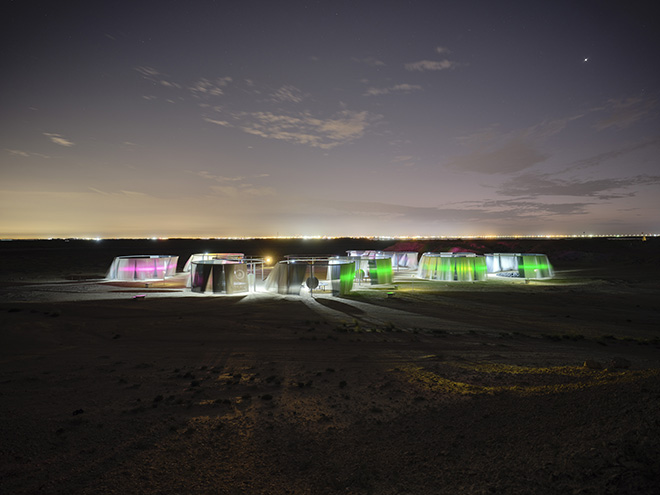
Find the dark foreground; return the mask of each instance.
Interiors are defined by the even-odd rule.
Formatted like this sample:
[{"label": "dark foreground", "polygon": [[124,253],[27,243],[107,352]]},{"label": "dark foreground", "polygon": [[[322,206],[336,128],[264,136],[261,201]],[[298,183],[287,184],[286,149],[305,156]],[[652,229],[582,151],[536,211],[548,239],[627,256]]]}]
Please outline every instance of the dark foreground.
[{"label": "dark foreground", "polygon": [[111,300],[17,302],[11,298],[22,286],[5,283],[0,304],[0,492],[5,493],[283,493],[315,494],[594,493],[656,493],[660,470],[660,286],[654,264],[631,260],[611,267],[569,266],[551,284],[420,284],[411,292],[402,283],[395,298],[387,298],[382,290],[363,290],[346,299],[270,296],[226,297],[163,297],[134,300],[131,291],[114,293]]}]

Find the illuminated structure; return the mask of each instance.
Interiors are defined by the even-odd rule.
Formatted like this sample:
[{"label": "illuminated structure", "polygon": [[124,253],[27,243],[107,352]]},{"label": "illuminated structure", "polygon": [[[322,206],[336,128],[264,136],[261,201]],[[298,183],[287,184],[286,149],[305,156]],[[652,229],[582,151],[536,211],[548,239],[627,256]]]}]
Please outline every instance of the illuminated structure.
[{"label": "illuminated structure", "polygon": [[548,279],[554,277],[554,272],[546,254],[498,253],[486,254],[486,260],[488,273],[508,277],[530,279]]},{"label": "illuminated structure", "polygon": [[291,257],[276,264],[266,279],[265,286],[267,291],[276,292],[280,294],[292,294],[299,295],[303,287],[313,290],[317,289],[322,290],[329,288],[334,296],[348,294],[352,289],[355,276],[355,262],[347,258],[311,257],[296,256],[298,257]]},{"label": "illuminated structure", "polygon": [[248,265],[241,260],[217,259],[210,259],[206,260],[191,261],[190,274],[190,284],[192,292],[206,292],[232,294],[248,292],[250,284],[249,285]]},{"label": "illuminated structure", "polygon": [[417,277],[422,279],[444,281],[483,281],[487,280],[487,269],[486,258],[472,253],[424,253],[420,260],[417,272]]},{"label": "illuminated structure", "polygon": [[417,269],[418,265],[418,253],[414,251],[382,251],[366,250],[362,251],[356,250],[350,250],[346,253],[351,257],[359,257],[363,259],[373,259],[386,257],[390,259],[393,269]]},{"label": "illuminated structure", "polygon": [[355,250],[347,251],[348,257],[354,261],[356,265],[356,280],[361,282],[368,281],[373,285],[384,284],[392,284],[393,270],[399,271],[401,269],[416,270],[418,266],[418,256],[417,252],[376,251],[372,250],[359,251]]},{"label": "illuminated structure", "polygon": [[357,282],[368,282],[372,285],[385,284],[391,284],[393,279],[392,266],[390,257],[380,257],[375,255],[359,256],[352,255],[347,258],[355,264],[355,277]]},{"label": "illuminated structure", "polygon": [[197,253],[191,255],[184,265],[183,272],[190,272],[192,262],[196,261],[211,260],[231,260],[238,261],[242,260],[246,256],[242,253]]},{"label": "illuminated structure", "polygon": [[161,280],[175,275],[178,262],[178,256],[162,255],[133,255],[131,256],[121,256],[114,259],[108,272],[106,278],[110,280],[132,281],[155,280]]},{"label": "illuminated structure", "polygon": [[[397,251],[392,253],[392,262],[393,268],[397,269],[402,268],[416,270],[418,267],[418,253],[415,251]],[[384,253],[388,253],[386,250]]]}]

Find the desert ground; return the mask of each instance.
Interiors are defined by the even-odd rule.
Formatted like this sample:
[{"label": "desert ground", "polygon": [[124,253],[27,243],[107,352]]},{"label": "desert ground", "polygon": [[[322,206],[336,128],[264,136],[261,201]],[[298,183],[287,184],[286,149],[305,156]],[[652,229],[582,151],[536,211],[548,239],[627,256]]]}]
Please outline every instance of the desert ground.
[{"label": "desert ground", "polygon": [[496,246],[457,241],[430,249],[513,249],[548,253],[557,273],[548,281],[495,280],[477,283],[425,282],[401,271],[389,286],[358,286],[349,296],[338,298],[322,292],[297,296],[261,293],[233,296],[210,296],[189,292],[178,279],[153,284],[109,283],[102,280],[110,251],[71,260],[70,252],[2,243],[0,266],[0,492],[16,494],[48,493],[243,494],[621,494],[658,493],[660,472],[660,241],[642,240]]}]

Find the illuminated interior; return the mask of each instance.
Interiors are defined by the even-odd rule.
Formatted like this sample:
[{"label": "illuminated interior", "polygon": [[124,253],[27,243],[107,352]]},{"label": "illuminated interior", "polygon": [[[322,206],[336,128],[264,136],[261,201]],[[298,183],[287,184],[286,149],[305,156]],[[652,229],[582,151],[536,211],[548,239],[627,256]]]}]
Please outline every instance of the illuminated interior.
[{"label": "illuminated interior", "polygon": [[372,285],[387,284],[391,284],[393,280],[393,267],[398,267],[397,263],[401,262],[405,268],[407,259],[414,260],[415,267],[417,263],[417,253],[412,256],[393,256],[396,254],[411,254],[409,253],[399,253],[379,251],[347,251],[349,259],[355,263],[355,273],[356,281],[362,283],[367,282]]},{"label": "illuminated interior", "polygon": [[486,260],[488,273],[498,276],[529,279],[546,279],[554,277],[554,271],[546,255],[542,254],[497,253],[486,254]]},{"label": "illuminated interior", "polygon": [[135,281],[150,280],[161,280],[175,275],[178,262],[178,256],[162,255],[134,255],[130,256],[123,256],[115,258],[106,276],[107,280]]},{"label": "illuminated interior", "polygon": [[363,259],[390,258],[393,269],[417,269],[418,265],[418,253],[415,251],[397,251],[355,250],[350,250],[346,253],[351,257],[359,257]]},{"label": "illuminated interior", "polygon": [[467,281],[474,282],[487,280],[487,269],[486,258],[472,253],[424,253],[420,260],[417,272],[417,277],[422,279],[444,281]]}]

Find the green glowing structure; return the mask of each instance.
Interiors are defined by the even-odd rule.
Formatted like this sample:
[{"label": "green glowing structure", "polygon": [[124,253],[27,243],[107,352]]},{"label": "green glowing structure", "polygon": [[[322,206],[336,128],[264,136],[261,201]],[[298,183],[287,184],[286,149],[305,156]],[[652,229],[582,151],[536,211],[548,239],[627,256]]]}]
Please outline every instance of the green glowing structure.
[{"label": "green glowing structure", "polygon": [[355,277],[355,264],[350,262],[346,263],[344,262],[337,264],[333,264],[331,259],[328,267],[329,277],[331,281],[332,293],[334,296],[347,294],[352,290]]},{"label": "green glowing structure", "polygon": [[[371,285],[386,284],[391,284],[393,279],[393,274],[395,259],[391,253],[387,253],[380,251],[347,251],[352,254],[346,257],[339,257],[336,259],[350,259],[355,265],[355,272],[358,279],[361,282],[368,280]],[[417,258],[411,256],[410,259],[417,263]]]},{"label": "green glowing structure", "polygon": [[487,267],[485,257],[476,255],[472,253],[424,253],[420,260],[417,272],[417,277],[422,279],[444,281],[467,281],[474,282],[487,280]]},{"label": "green glowing structure", "polygon": [[369,268],[368,273],[372,285],[385,284],[391,284],[393,279],[392,266],[391,258],[377,258],[375,259],[368,259],[368,266]]},{"label": "green glowing structure", "polygon": [[540,279],[551,278],[553,275],[553,270],[548,260],[546,255],[532,254],[525,254],[520,257],[518,267],[521,277],[527,279]]}]

